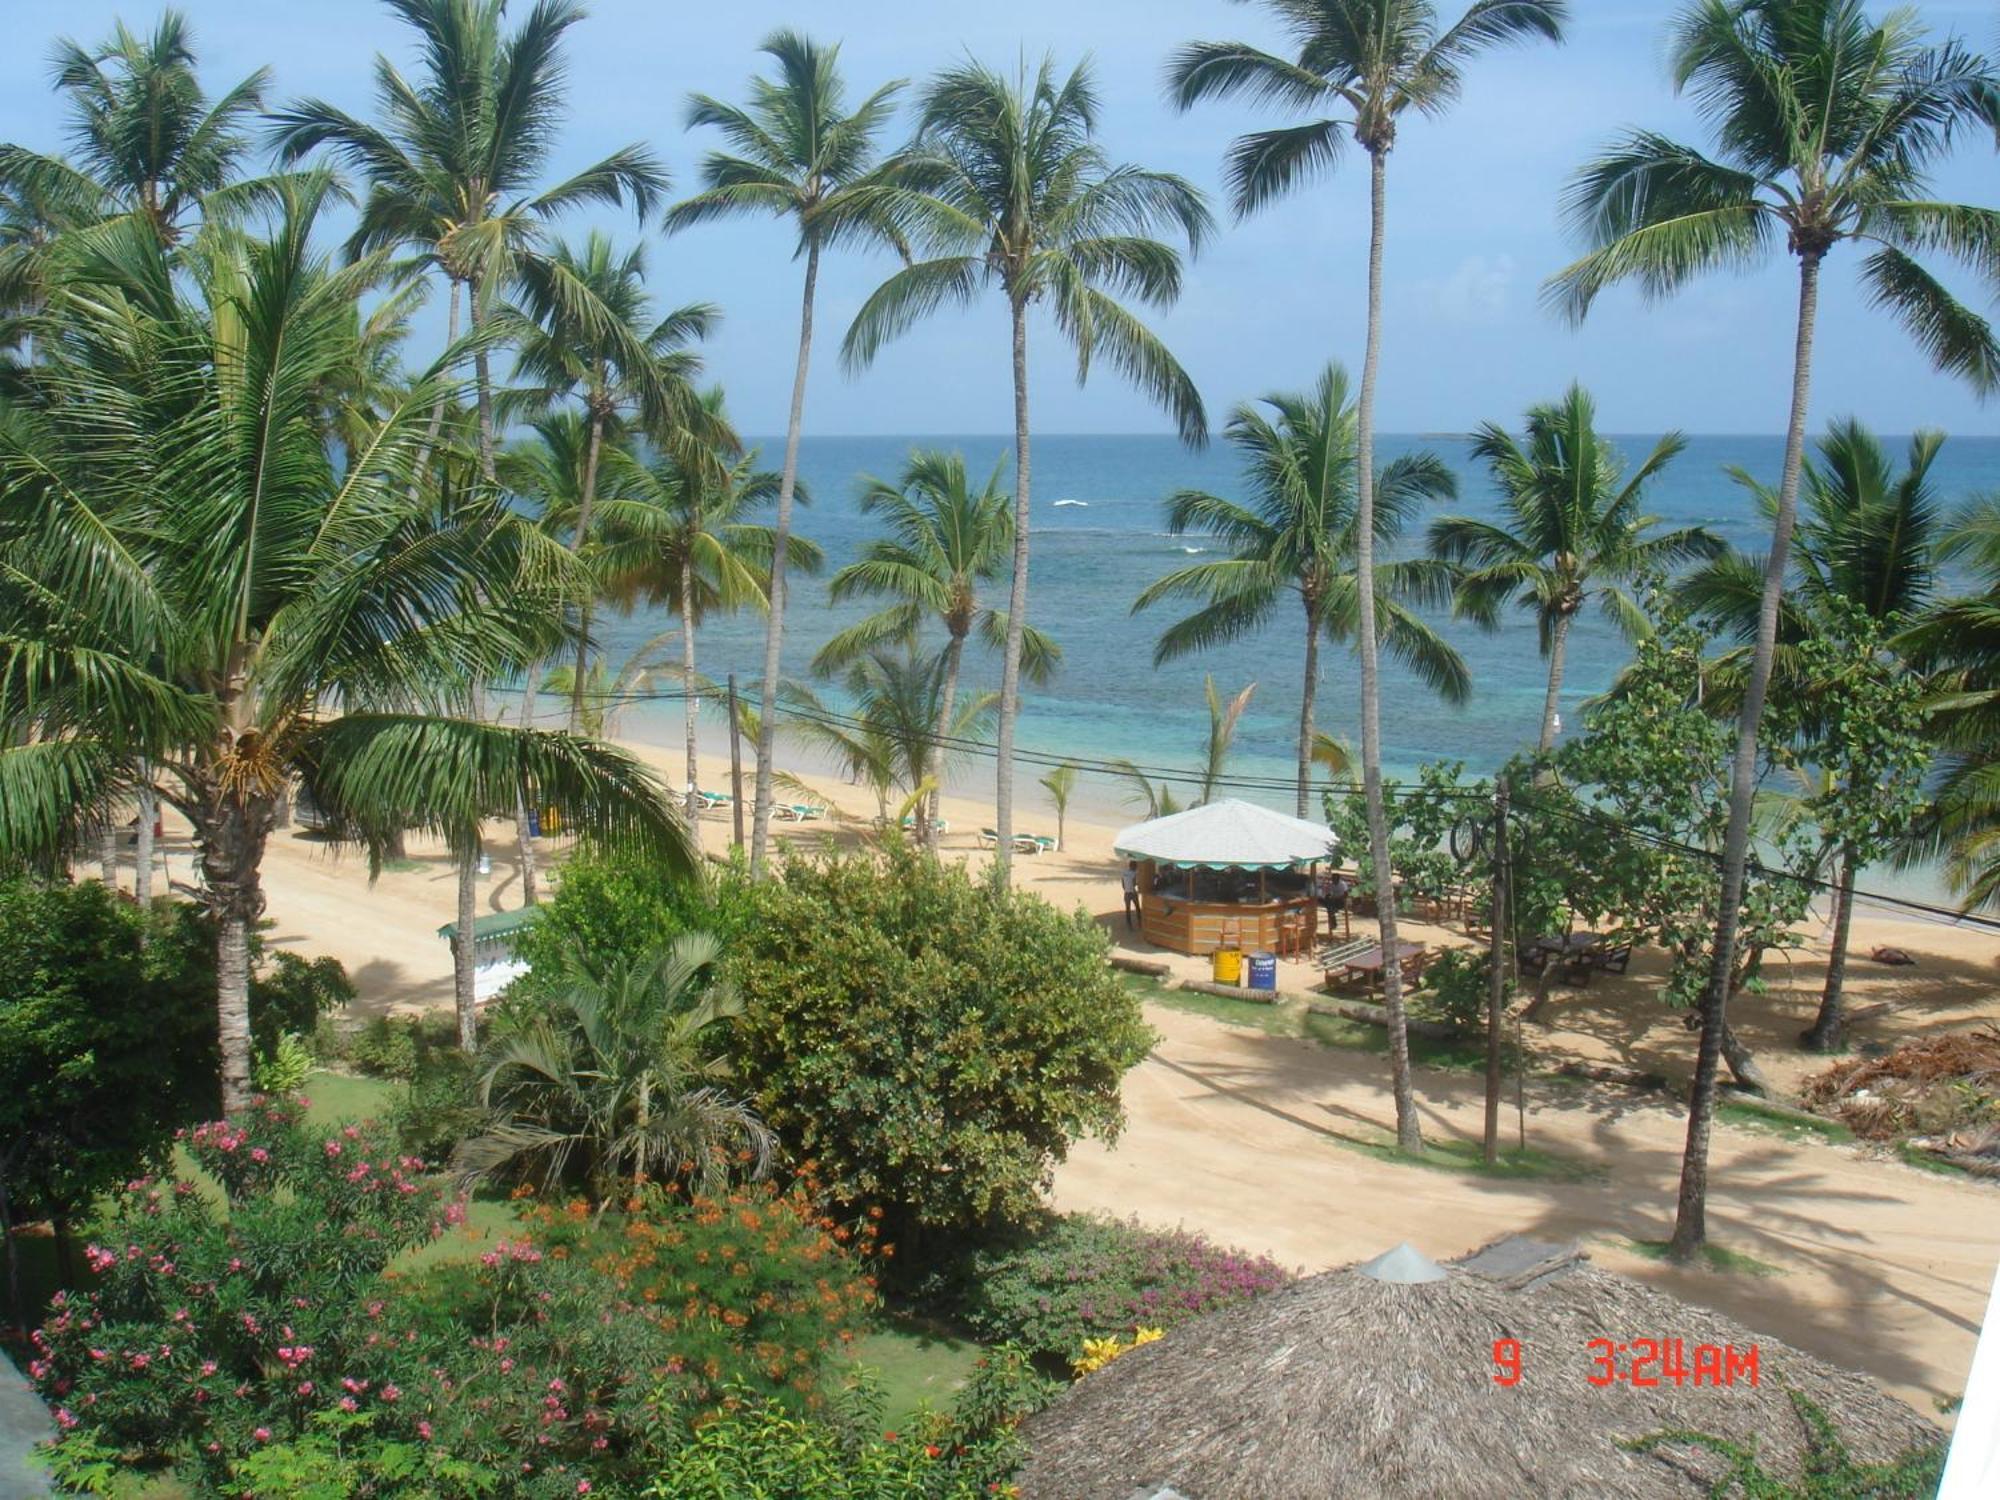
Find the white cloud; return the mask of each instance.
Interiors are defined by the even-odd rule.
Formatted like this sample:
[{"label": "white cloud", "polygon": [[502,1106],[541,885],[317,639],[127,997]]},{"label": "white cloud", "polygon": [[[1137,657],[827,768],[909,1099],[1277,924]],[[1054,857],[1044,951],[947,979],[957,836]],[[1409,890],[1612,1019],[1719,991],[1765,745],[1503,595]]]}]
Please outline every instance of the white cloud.
[{"label": "white cloud", "polygon": [[1504,253],[1490,258],[1479,254],[1466,257],[1450,275],[1440,280],[1426,280],[1420,284],[1422,302],[1431,315],[1441,322],[1486,324],[1500,321],[1507,312],[1517,266],[1512,256]]}]

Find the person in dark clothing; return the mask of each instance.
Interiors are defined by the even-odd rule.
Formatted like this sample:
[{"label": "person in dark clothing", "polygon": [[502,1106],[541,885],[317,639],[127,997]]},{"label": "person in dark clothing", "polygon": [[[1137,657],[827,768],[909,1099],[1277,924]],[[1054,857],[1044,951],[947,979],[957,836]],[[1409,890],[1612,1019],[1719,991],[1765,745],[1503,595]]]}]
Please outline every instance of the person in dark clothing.
[{"label": "person in dark clothing", "polygon": [[1139,913],[1138,868],[1136,861],[1128,861],[1128,865],[1122,873],[1122,882],[1125,918],[1128,931],[1136,926]]}]

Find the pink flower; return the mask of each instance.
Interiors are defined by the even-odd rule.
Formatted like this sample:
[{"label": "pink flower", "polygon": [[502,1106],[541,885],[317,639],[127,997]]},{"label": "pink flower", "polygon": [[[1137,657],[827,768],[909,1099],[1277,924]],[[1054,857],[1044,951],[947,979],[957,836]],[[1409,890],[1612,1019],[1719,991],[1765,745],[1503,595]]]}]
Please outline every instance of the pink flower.
[{"label": "pink flower", "polygon": [[91,1243],[86,1249],[86,1262],[93,1273],[101,1274],[116,1264],[118,1258],[115,1254]]},{"label": "pink flower", "polygon": [[60,1429],[67,1431],[77,1425],[77,1419],[65,1408],[57,1408],[54,1414],[55,1419]]},{"label": "pink flower", "polygon": [[298,1394],[302,1396],[309,1396],[313,1393],[314,1387],[314,1383],[310,1381],[305,1381],[300,1383],[297,1389]]},{"label": "pink flower", "polygon": [[399,1399],[402,1392],[393,1382],[384,1385],[379,1393],[381,1399],[386,1403],[393,1403]]},{"label": "pink flower", "polygon": [[585,1495],[590,1493],[592,1489],[591,1482],[587,1479],[583,1479],[577,1483],[576,1493],[580,1495]]},{"label": "pink flower", "polygon": [[417,1424],[417,1430],[419,1435],[423,1440],[428,1441],[432,1439],[432,1426],[427,1420],[420,1420]]},{"label": "pink flower", "polygon": [[340,1141],[329,1139],[323,1143],[323,1150],[328,1158],[338,1158],[342,1153],[342,1147]]},{"label": "pink flower", "polygon": [[260,1443],[268,1442],[271,1438],[271,1431],[267,1428],[261,1426],[253,1430],[253,1438]]},{"label": "pink flower", "polygon": [[347,1412],[355,1412],[359,1406],[352,1396],[344,1396],[337,1402],[340,1409]]}]

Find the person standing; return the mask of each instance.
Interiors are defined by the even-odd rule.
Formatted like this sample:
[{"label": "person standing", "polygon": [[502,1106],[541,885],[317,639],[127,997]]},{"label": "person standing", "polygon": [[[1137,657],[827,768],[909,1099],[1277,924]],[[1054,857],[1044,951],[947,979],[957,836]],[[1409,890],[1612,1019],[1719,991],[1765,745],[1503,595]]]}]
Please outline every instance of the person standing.
[{"label": "person standing", "polygon": [[1138,878],[1138,867],[1136,861],[1129,861],[1121,876],[1123,894],[1125,919],[1128,930],[1136,928],[1139,911]]}]

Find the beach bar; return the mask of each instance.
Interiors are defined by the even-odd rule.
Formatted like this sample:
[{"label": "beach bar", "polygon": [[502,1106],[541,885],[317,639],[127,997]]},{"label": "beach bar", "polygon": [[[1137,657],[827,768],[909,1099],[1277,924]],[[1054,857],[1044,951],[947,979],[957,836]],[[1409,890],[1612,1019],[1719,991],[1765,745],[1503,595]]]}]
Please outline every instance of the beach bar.
[{"label": "beach bar", "polygon": [[1318,912],[1310,882],[1312,866],[1336,859],[1339,841],[1328,827],[1281,814],[1239,799],[1225,799],[1127,828],[1116,837],[1115,850],[1120,857],[1137,863],[1141,936],[1155,946],[1198,957],[1224,950],[1306,951],[1315,937]]}]

